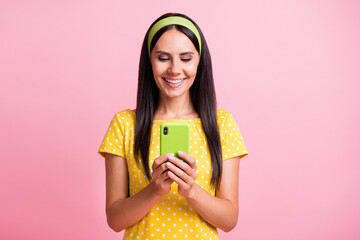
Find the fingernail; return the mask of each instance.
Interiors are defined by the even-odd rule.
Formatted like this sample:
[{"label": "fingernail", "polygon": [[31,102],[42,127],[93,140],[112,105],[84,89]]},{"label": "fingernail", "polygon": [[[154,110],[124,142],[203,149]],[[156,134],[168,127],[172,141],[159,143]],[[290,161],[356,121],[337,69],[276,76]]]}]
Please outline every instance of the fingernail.
[{"label": "fingernail", "polygon": [[181,151],[178,151],[179,156],[180,155],[183,155],[185,153]]}]

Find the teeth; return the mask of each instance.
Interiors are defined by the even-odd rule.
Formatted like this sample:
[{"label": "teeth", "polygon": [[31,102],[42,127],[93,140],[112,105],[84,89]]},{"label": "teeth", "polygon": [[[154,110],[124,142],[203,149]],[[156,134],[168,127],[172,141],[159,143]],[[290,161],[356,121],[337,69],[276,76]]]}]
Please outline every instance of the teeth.
[{"label": "teeth", "polygon": [[175,80],[169,80],[165,78],[164,79],[168,82],[174,84],[176,84],[181,82],[185,79]]}]

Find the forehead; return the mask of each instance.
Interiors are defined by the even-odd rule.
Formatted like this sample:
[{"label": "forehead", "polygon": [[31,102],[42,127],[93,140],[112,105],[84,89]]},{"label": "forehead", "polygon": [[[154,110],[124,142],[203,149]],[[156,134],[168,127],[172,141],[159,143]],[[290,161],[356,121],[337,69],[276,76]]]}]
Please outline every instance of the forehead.
[{"label": "forehead", "polygon": [[188,50],[196,51],[195,47],[189,38],[183,33],[175,29],[172,29],[167,31],[163,34],[162,35],[157,42],[154,47],[155,50],[174,51],[183,51],[185,50],[190,51]]}]

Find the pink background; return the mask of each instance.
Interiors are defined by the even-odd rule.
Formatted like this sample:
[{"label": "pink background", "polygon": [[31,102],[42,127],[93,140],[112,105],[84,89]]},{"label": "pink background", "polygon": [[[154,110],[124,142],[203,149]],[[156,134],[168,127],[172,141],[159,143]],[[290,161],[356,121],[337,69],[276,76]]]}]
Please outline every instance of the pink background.
[{"label": "pink background", "polygon": [[266,240],[360,239],[360,124],[360,1],[325,1],[300,0],[280,1],[176,1],[102,1],[98,0],[44,1],[5,1],[0,2],[0,105],[1,109],[0,214],[0,239],[120,239],[123,234],[114,232],[107,226],[104,209],[105,199],[104,160],[96,153],[114,113],[122,109],[135,107],[135,100],[139,54],[145,32],[153,20],[165,12],[173,11],[187,14],[199,24],[205,34],[212,56],[219,106],[233,113],[245,140],[250,155],[241,160],[240,177],[240,213],[237,227],[229,233],[219,232],[222,239]]}]

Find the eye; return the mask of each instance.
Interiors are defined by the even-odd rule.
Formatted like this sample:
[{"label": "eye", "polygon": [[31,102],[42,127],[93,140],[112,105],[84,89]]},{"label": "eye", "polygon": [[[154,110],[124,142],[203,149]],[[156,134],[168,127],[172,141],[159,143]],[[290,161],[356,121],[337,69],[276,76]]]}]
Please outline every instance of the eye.
[{"label": "eye", "polygon": [[158,59],[161,61],[165,61],[169,60],[169,58],[159,57]]},{"label": "eye", "polygon": [[185,58],[181,59],[182,61],[187,62],[192,60],[192,58]]}]

